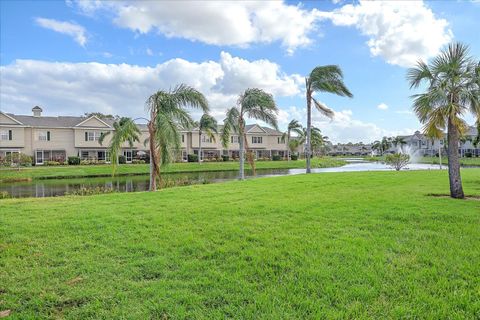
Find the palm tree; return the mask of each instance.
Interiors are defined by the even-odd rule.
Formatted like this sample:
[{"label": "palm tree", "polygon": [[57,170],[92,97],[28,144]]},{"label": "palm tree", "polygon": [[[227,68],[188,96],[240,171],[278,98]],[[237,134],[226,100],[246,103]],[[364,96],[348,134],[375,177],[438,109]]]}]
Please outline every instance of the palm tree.
[{"label": "palm tree", "polygon": [[399,146],[400,146],[400,148],[407,143],[406,142],[403,137],[398,136],[396,137],[392,139],[391,138],[391,142],[395,148]]},{"label": "palm tree", "polygon": [[160,90],[149,97],[146,102],[146,107],[150,113],[150,120],[147,125],[149,131],[150,163],[150,191],[155,191],[157,188],[157,181],[160,177],[160,167],[173,161],[180,148],[181,142],[181,136],[180,132],[181,128],[193,128],[194,122],[186,109],[188,107],[199,108],[208,113],[208,102],[202,93],[191,87],[184,84],[179,84],[173,90],[165,91]]},{"label": "palm tree", "polygon": [[[323,136],[320,129],[312,125],[311,130],[311,151],[316,150],[324,146],[328,138],[327,136]],[[304,144],[307,140],[307,130],[306,128],[302,128],[302,129],[299,136],[299,140],[301,144]]]},{"label": "palm tree", "polygon": [[469,128],[461,116],[469,111],[478,119],[480,115],[480,62],[469,55],[469,46],[459,43],[452,43],[428,64],[422,61],[418,62],[416,67],[409,69],[407,77],[410,83],[411,88],[418,88],[423,82],[427,84],[426,92],[413,95],[413,109],[420,121],[424,126],[424,132],[429,136],[438,136],[441,130],[447,128],[448,152],[447,150],[450,191],[451,198],[464,198],[464,194],[461,180],[459,154],[458,149],[460,136]]},{"label": "palm tree", "polygon": [[298,134],[299,136],[302,132],[302,125],[297,121],[298,120],[292,119],[288,125],[287,130],[282,136],[282,140],[286,140],[287,148],[288,146],[287,155],[287,161],[290,161],[290,150],[289,146],[290,146],[291,133],[294,132]]},{"label": "palm tree", "polygon": [[245,119],[246,117],[260,120],[277,129],[278,129],[277,118],[278,109],[272,95],[267,93],[260,89],[254,88],[250,88],[240,95],[237,101],[237,106],[231,108],[227,110],[226,117],[224,121],[224,126],[221,138],[224,148],[228,147],[230,136],[233,133],[238,133],[239,137],[239,156],[240,160],[239,179],[244,181],[244,155],[246,149],[247,151],[247,157],[252,169],[254,175],[255,173],[255,167],[253,153],[249,151],[248,140],[247,142],[245,127],[246,124]]},{"label": "palm tree", "polygon": [[128,142],[129,146],[132,147],[135,141],[139,142],[139,137],[141,133],[139,129],[132,119],[127,117],[123,117],[118,120],[116,120],[113,124],[114,131],[103,132],[100,136],[99,141],[100,145],[102,145],[106,137],[112,134],[112,135],[108,149],[110,156],[112,167],[112,176],[114,176],[117,168],[119,157],[119,153],[124,143]]},{"label": "palm tree", "polygon": [[333,110],[316,100],[312,95],[316,92],[324,92],[336,94],[340,96],[354,97],[349,90],[348,90],[343,81],[343,74],[340,68],[335,65],[329,65],[325,66],[319,66],[313,69],[309,76],[305,78],[306,89],[307,111],[307,130],[306,153],[307,160],[306,161],[306,172],[311,173],[311,126],[312,128],[311,119],[312,102],[319,111],[324,115],[330,118],[333,118],[334,114]]},{"label": "palm tree", "polygon": [[215,142],[215,133],[218,133],[217,128],[217,120],[213,117],[208,114],[203,114],[198,124],[199,130],[199,144],[198,159],[198,163],[201,163],[202,147],[201,143],[202,133],[204,132],[207,136],[209,138],[213,141]]},{"label": "palm tree", "polygon": [[377,140],[372,144],[372,149],[379,151],[381,156],[383,156],[385,152],[389,149],[392,143],[392,139],[387,137],[383,137],[381,141]]}]

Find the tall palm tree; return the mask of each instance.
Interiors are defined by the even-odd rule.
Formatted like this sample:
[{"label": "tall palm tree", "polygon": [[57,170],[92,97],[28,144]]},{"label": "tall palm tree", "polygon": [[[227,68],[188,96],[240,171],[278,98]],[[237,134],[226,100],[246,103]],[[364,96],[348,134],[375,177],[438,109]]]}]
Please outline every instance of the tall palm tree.
[{"label": "tall palm tree", "polygon": [[379,151],[381,156],[383,156],[385,152],[389,149],[392,143],[392,139],[384,136],[382,139],[383,140],[376,140],[372,145],[372,149]]},{"label": "tall palm tree", "polygon": [[311,173],[311,150],[312,146],[311,141],[311,110],[312,101],[319,112],[329,118],[333,118],[334,114],[333,110],[316,100],[313,96],[315,92],[323,92],[332,93],[340,96],[353,97],[352,93],[347,88],[343,81],[343,74],[341,68],[335,65],[328,65],[324,66],[319,66],[313,69],[309,76],[305,78],[307,107],[307,130],[306,153],[307,160],[306,161],[306,173]]},{"label": "tall palm tree", "polygon": [[[324,146],[328,138],[327,136],[323,136],[320,129],[314,126],[312,126],[310,132],[310,138],[311,152],[312,152],[319,149]],[[307,140],[308,133],[306,128],[302,128],[301,132],[299,136],[299,140],[301,144],[305,144]]]},{"label": "tall palm tree", "polygon": [[202,147],[202,134],[205,133],[205,135],[213,141],[215,142],[216,141],[215,136],[216,133],[218,133],[217,128],[217,120],[213,117],[208,114],[203,114],[199,122],[198,121],[199,135],[199,144],[198,161],[199,165],[201,163]]},{"label": "tall palm tree", "polygon": [[447,127],[448,153],[447,151],[450,189],[451,198],[464,198],[464,194],[461,180],[459,154],[458,149],[460,136],[469,128],[461,116],[470,111],[477,120],[480,116],[480,61],[470,56],[468,46],[460,43],[452,43],[428,64],[422,61],[418,62],[415,68],[410,68],[407,75],[411,88],[418,88],[423,82],[427,84],[426,92],[413,95],[413,109],[422,124],[426,135],[431,136],[439,135],[439,131]]},{"label": "tall palm tree", "polygon": [[197,90],[184,84],[179,84],[173,90],[165,91],[160,90],[150,96],[146,102],[146,107],[150,114],[150,120],[147,125],[149,132],[150,164],[150,191],[155,191],[157,188],[157,179],[160,179],[160,167],[173,161],[178,153],[181,145],[181,128],[192,128],[195,123],[186,109],[188,107],[199,108],[206,112],[209,110],[208,103],[203,94]]},{"label": "tall palm tree", "polygon": [[290,146],[291,133],[294,132],[298,134],[296,135],[301,135],[302,133],[302,125],[296,120],[294,119],[290,121],[288,125],[287,130],[282,136],[282,140],[286,140],[287,148],[288,146],[287,155],[287,161],[290,161],[290,151],[289,144]]},{"label": "tall palm tree", "polygon": [[403,137],[398,136],[396,137],[392,139],[391,138],[391,142],[395,148],[399,146],[400,146],[400,149],[404,144],[405,146],[406,142]]},{"label": "tall palm tree", "polygon": [[224,126],[221,138],[224,148],[228,147],[230,136],[233,133],[238,133],[239,137],[239,156],[240,160],[239,179],[244,181],[244,158],[245,150],[247,150],[247,158],[255,175],[255,167],[253,153],[249,151],[248,140],[247,142],[245,126],[246,124],[245,118],[250,118],[260,120],[277,129],[278,129],[277,118],[278,109],[272,95],[267,93],[260,89],[256,88],[249,88],[242,93],[237,101],[237,106],[231,108],[227,110],[226,117],[224,121]]},{"label": "tall palm tree", "polygon": [[139,138],[141,134],[140,130],[131,118],[123,117],[118,120],[116,120],[113,124],[114,131],[105,132],[100,135],[99,142],[101,146],[107,136],[112,135],[108,149],[110,155],[110,159],[112,166],[112,176],[114,176],[118,165],[119,154],[123,145],[127,142],[132,148],[135,141],[139,142]]}]

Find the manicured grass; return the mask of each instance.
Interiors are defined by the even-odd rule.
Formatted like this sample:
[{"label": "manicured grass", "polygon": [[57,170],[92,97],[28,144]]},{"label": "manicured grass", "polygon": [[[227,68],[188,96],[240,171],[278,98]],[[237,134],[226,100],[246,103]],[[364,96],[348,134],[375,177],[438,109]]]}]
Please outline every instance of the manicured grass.
[{"label": "manicured grass", "polygon": [[[56,318],[80,319],[95,318],[152,319],[347,319],[476,319],[480,318],[480,201],[427,196],[448,193],[447,172],[432,171],[370,172],[317,174],[268,178],[167,189],[154,193],[129,193],[92,196],[33,199],[9,199],[0,201],[0,310],[11,309],[11,319]],[[480,169],[463,169],[462,174],[467,195],[480,195]]]},{"label": "manicured grass", "polygon": [[[113,168],[109,165],[80,165],[78,166],[40,166],[18,169],[5,169],[0,168],[0,182],[5,182],[19,180],[28,180],[58,178],[70,178],[91,177],[110,176]],[[173,163],[160,170],[169,173],[180,172],[219,171],[233,171],[239,169],[239,162],[206,162],[201,164],[195,163]],[[297,160],[295,161],[256,161],[256,169],[280,169],[305,168],[305,160]],[[149,164],[125,164],[118,166],[116,175],[120,176],[125,175],[140,175],[149,173]],[[317,168],[335,167],[343,165],[347,163],[341,159],[337,159],[328,157],[312,159],[312,167]],[[250,169],[247,163],[246,169]]]}]

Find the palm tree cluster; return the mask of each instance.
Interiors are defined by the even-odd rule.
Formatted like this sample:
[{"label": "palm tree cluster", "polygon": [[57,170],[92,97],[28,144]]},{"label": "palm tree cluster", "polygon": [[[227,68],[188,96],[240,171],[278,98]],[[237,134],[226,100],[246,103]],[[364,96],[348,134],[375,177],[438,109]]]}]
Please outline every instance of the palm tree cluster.
[{"label": "palm tree cluster", "polygon": [[469,112],[477,119],[477,125],[480,120],[480,61],[470,56],[468,46],[460,43],[451,44],[429,63],[420,60],[414,68],[409,69],[407,76],[411,88],[418,88],[422,85],[426,85],[426,91],[412,96],[413,100],[413,110],[423,125],[426,136],[435,137],[441,136],[443,130],[447,130],[448,147],[447,151],[450,188],[450,195],[454,198],[464,198],[464,194],[461,180],[459,154],[458,148],[460,139],[468,127],[462,116]]}]

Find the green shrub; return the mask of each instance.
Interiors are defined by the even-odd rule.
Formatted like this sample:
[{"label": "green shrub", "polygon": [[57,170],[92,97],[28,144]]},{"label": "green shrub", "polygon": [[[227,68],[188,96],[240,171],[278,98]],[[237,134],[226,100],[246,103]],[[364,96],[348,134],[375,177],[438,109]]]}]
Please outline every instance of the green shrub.
[{"label": "green shrub", "polygon": [[79,165],[80,163],[80,158],[77,156],[69,156],[68,159],[68,165]]},{"label": "green shrub", "polygon": [[82,187],[79,189],[69,192],[65,193],[65,195],[85,196],[90,195],[103,194],[116,192],[113,188],[109,187],[98,186],[96,187]]},{"label": "green shrub", "polygon": [[31,166],[33,162],[33,158],[30,156],[26,155],[22,153],[17,153],[13,154],[10,154],[4,157],[5,158],[0,158],[0,166],[5,166],[9,167],[12,166],[16,167],[21,166],[26,167]]},{"label": "green shrub", "polygon": [[392,167],[393,168],[397,171],[399,171],[409,163],[410,157],[408,154],[394,153],[396,154],[388,154],[385,159],[385,163]]},{"label": "green shrub", "polygon": [[188,154],[188,162],[198,162],[198,155],[194,154]]},{"label": "green shrub", "polygon": [[11,195],[6,191],[0,191],[0,199],[6,199],[11,197]]},{"label": "green shrub", "polygon": [[468,158],[471,158],[472,156],[472,152],[465,152],[464,156]]},{"label": "green shrub", "polygon": [[118,158],[118,163],[121,164],[126,164],[126,157],[124,155],[120,155]]},{"label": "green shrub", "polygon": [[45,160],[44,165],[49,166],[57,166],[61,164],[60,162],[54,161],[46,161]]},{"label": "green shrub", "polygon": [[295,160],[293,161],[298,160],[298,155],[294,154],[293,154],[290,156],[291,160]]},{"label": "green shrub", "polygon": [[273,161],[280,161],[282,159],[280,155],[273,155],[272,158]]},{"label": "green shrub", "polygon": [[222,155],[222,159],[225,163],[226,162],[230,160],[228,155]]},{"label": "green shrub", "polygon": [[146,163],[145,160],[135,159],[133,159],[132,162],[132,164],[144,164]]}]

